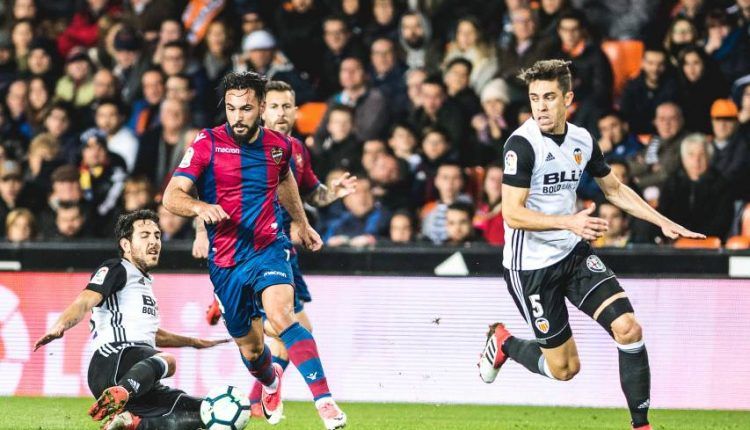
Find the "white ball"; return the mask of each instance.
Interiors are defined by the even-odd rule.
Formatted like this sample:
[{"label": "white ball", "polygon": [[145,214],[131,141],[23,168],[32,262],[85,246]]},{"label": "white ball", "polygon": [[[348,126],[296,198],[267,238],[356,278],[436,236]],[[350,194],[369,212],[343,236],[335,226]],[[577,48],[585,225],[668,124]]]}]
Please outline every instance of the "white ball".
[{"label": "white ball", "polygon": [[201,418],[206,430],[240,430],[245,428],[250,418],[250,403],[248,398],[245,394],[235,387],[231,386],[225,386],[212,389],[206,396],[202,402],[200,410]]}]

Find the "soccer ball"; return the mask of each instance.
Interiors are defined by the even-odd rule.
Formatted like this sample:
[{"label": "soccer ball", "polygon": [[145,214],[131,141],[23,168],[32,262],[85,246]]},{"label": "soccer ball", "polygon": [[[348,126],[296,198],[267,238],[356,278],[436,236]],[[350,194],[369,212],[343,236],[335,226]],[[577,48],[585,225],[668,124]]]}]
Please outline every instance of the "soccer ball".
[{"label": "soccer ball", "polygon": [[244,429],[250,418],[250,405],[248,397],[238,389],[232,386],[226,386],[213,389],[208,393],[201,404],[200,413],[202,422],[207,430],[240,430]]}]

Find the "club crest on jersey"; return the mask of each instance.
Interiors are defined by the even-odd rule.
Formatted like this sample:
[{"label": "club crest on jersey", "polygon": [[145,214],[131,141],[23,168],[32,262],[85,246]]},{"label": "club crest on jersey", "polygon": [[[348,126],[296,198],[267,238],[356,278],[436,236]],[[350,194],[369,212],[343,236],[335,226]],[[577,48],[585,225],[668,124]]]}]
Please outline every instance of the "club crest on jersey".
[{"label": "club crest on jersey", "polygon": [[271,154],[272,158],[276,164],[279,164],[283,155],[283,151],[280,147],[275,147],[271,149]]},{"label": "club crest on jersey", "polygon": [[593,272],[604,272],[606,269],[606,267],[599,257],[595,255],[591,255],[586,259],[586,264],[589,270]]},{"label": "club crest on jersey", "polygon": [[575,149],[573,152],[574,158],[577,164],[581,164],[583,160],[583,157],[582,152],[580,148],[575,148]]},{"label": "club crest on jersey", "polygon": [[509,150],[505,155],[504,164],[504,173],[506,174],[513,175],[517,174],[517,154],[513,150]]},{"label": "club crest on jersey", "polygon": [[537,318],[535,321],[535,325],[537,329],[541,332],[545,334],[548,333],[549,329],[550,329],[549,322],[546,318]]}]

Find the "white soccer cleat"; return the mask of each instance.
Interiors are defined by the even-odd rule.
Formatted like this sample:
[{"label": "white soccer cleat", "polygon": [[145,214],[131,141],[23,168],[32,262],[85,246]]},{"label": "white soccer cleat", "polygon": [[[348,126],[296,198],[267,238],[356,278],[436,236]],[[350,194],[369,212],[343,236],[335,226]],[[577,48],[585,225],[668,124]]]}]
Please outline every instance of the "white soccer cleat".
[{"label": "white soccer cleat", "polygon": [[507,355],[503,352],[501,348],[505,341],[511,336],[502,323],[496,323],[491,325],[487,337],[485,348],[480,356],[480,360],[478,364],[480,377],[484,383],[493,383],[499,372],[500,367],[507,361]]},{"label": "white soccer cleat", "polygon": [[347,419],[346,414],[342,411],[331,397],[326,397],[315,402],[319,414],[327,430],[343,429],[347,423]]},{"label": "white soccer cleat", "polygon": [[273,367],[277,378],[277,390],[273,393],[267,393],[266,387],[263,387],[261,401],[262,411],[268,423],[272,425],[278,424],[283,419],[283,403],[281,398],[281,394],[283,370],[281,366],[277,363],[273,363]]},{"label": "white soccer cleat", "polygon": [[122,412],[112,417],[102,428],[102,430],[135,430],[139,425],[141,421],[141,418],[135,415],[130,412]]}]

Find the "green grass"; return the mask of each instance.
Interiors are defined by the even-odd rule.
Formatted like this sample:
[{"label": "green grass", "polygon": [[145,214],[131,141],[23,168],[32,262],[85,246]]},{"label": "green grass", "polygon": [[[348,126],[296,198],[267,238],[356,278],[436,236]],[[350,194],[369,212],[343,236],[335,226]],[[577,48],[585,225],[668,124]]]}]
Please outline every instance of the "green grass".
[{"label": "green grass", "polygon": [[[624,409],[560,408],[544,407],[439,405],[418,404],[342,403],[349,417],[349,429],[382,430],[410,429],[443,430],[465,429],[478,430],[531,429],[548,430],[568,429],[575,430],[628,430],[629,417]],[[93,400],[77,398],[46,398],[0,397],[0,429],[16,430],[27,429],[97,429],[98,427],[85,413]],[[739,412],[733,411],[658,410],[652,410],[651,419],[655,429],[663,430],[750,429],[750,411]],[[285,406],[286,420],[273,428],[280,430],[301,429],[321,430],[322,426],[311,403],[287,402]],[[253,420],[246,430],[269,428],[264,422]]]}]

